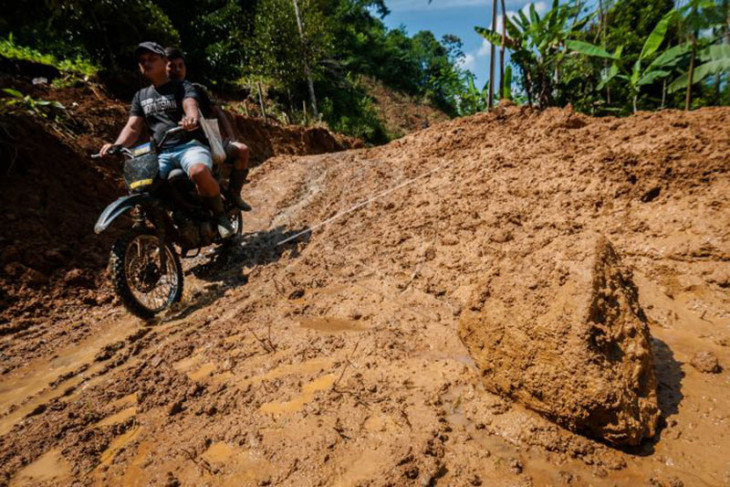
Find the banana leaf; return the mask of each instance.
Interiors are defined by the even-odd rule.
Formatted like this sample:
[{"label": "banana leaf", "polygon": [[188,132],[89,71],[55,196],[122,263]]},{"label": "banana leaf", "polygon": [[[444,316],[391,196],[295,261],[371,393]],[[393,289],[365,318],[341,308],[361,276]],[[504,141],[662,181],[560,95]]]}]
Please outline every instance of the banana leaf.
[{"label": "banana leaf", "polygon": [[568,40],[564,43],[567,49],[589,56],[610,59],[617,59],[614,54],[611,54],[601,47],[583,41],[575,40]]},{"label": "banana leaf", "polygon": [[639,59],[643,60],[652,55],[657,50],[664,40],[668,29],[669,23],[676,14],[676,10],[672,10],[665,14],[657,24],[645,42],[641,53]]},{"label": "banana leaf", "polygon": [[[700,82],[709,76],[723,72],[727,72],[730,71],[730,57],[704,63],[698,66],[694,69],[692,84]],[[683,74],[671,83],[668,88],[669,93],[673,93],[682,89],[686,89],[689,79],[689,72]]]},{"label": "banana leaf", "polygon": [[730,44],[713,44],[703,49],[698,52],[698,58],[703,62],[717,61],[723,59],[730,58]]},{"label": "banana leaf", "polygon": [[651,63],[647,69],[649,70],[666,67],[676,64],[682,56],[688,54],[691,50],[691,45],[688,43],[684,43],[673,47],[665,51],[661,54]]},{"label": "banana leaf", "polygon": [[599,91],[603,89],[607,84],[619,74],[619,69],[616,63],[613,63],[602,78],[601,81],[597,87]]},{"label": "banana leaf", "polygon": [[658,80],[666,77],[670,75],[672,71],[662,70],[656,70],[645,73],[638,81],[638,86],[648,85],[653,83]]},{"label": "banana leaf", "polygon": [[489,42],[495,45],[501,45],[501,34],[494,32],[490,29],[482,27],[477,26],[473,28],[476,32]]}]

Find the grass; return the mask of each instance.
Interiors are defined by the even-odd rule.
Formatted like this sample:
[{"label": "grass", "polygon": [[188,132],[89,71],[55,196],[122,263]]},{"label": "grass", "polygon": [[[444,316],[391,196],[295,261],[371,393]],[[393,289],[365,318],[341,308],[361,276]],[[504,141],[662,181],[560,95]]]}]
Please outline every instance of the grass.
[{"label": "grass", "polygon": [[94,64],[88,60],[78,56],[74,59],[59,59],[52,55],[42,53],[32,48],[18,45],[14,40],[11,33],[7,39],[0,39],[0,55],[10,59],[16,59],[51,65],[55,67],[65,75],[70,77],[83,78],[88,78],[97,74],[99,68]]}]

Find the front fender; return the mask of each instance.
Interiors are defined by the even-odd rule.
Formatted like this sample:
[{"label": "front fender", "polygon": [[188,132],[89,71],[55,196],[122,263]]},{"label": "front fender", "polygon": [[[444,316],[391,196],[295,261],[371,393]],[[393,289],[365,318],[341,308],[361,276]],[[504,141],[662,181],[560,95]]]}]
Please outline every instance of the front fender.
[{"label": "front fender", "polygon": [[120,198],[108,205],[99,217],[94,228],[95,233],[99,234],[108,228],[111,223],[120,216],[136,206],[153,203],[156,199],[147,194],[132,194]]}]

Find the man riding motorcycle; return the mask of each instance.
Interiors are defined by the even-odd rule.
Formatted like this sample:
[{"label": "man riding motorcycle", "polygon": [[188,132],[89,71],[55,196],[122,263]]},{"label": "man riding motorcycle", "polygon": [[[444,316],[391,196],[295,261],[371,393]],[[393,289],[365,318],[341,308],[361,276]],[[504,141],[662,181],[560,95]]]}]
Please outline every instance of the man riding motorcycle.
[{"label": "man riding motorcycle", "polygon": [[183,169],[195,184],[202,201],[215,217],[221,237],[225,239],[234,235],[234,229],[225,213],[219,185],[212,173],[213,161],[204,135],[198,124],[200,94],[193,85],[185,81],[171,80],[167,73],[167,59],[165,51],[159,44],[152,42],[141,42],[135,52],[140,71],[153,84],[136,92],[133,100],[129,118],[114,144],[108,143],[103,145],[100,151],[102,157],[107,156],[111,148],[118,145],[128,147],[136,142],[146,122],[152,137],[156,142],[161,141],[165,133],[172,128],[181,126],[186,132],[169,137],[160,148],[159,161],[160,177],[165,178],[175,168]]},{"label": "man riding motorcycle", "polygon": [[[241,142],[235,140],[235,132],[224,112],[209,96],[205,88],[200,84],[192,83],[200,95],[199,103],[201,111],[206,118],[215,117],[219,122],[224,138],[224,147],[227,155],[233,166],[229,179],[229,185],[227,195],[237,208],[244,211],[251,211],[252,207],[241,198],[241,189],[246,180],[248,173],[249,148]],[[187,68],[182,52],[177,48],[169,47],[165,49],[168,61],[167,70],[170,79],[180,81],[186,81]]]}]

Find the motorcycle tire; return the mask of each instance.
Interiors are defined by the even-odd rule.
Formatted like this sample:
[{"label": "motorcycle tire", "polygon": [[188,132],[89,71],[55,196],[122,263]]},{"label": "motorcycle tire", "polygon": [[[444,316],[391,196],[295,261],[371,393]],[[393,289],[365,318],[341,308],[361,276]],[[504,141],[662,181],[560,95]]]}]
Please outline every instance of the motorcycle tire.
[{"label": "motorcycle tire", "polygon": [[[172,245],[166,242],[165,247],[167,256],[167,269],[163,275],[159,268],[159,242],[155,233],[149,229],[130,231],[117,240],[112,247],[110,258],[111,279],[115,291],[125,308],[135,316],[145,319],[149,319],[168,308],[173,304],[181,300],[183,292],[183,273],[180,258]],[[168,289],[158,305],[153,305],[145,302],[145,289],[154,286],[170,273],[172,278],[168,285]],[[136,274],[129,269],[133,262],[134,255],[129,255],[132,248],[136,243],[138,250],[137,254],[141,254],[141,247],[143,243],[149,248],[145,251],[152,251],[153,256],[155,247],[158,255],[145,264],[142,271],[137,270]],[[146,282],[134,283],[140,280],[140,274],[144,274],[141,280]]]}]

